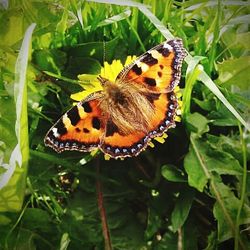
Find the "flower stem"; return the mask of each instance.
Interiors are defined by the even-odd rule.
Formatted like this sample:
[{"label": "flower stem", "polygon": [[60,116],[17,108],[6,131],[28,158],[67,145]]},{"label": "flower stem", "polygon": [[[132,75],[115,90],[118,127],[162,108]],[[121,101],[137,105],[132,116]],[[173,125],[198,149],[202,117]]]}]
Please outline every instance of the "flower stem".
[{"label": "flower stem", "polygon": [[100,216],[102,225],[102,229],[105,245],[105,250],[112,250],[112,246],[111,241],[108,224],[107,220],[106,211],[104,205],[104,201],[103,197],[102,186],[100,180],[100,169],[99,158],[97,158],[96,161],[96,174],[97,178],[96,183],[97,199]]}]

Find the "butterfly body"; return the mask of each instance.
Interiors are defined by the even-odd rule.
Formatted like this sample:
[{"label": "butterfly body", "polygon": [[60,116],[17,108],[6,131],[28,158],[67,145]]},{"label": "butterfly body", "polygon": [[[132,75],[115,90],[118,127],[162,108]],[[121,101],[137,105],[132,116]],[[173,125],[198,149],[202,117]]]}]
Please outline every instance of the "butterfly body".
[{"label": "butterfly body", "polygon": [[123,84],[125,83],[121,81],[117,81],[113,83],[105,81],[103,93],[104,93],[100,100],[100,109],[106,113],[106,120],[110,120],[115,126],[119,128],[119,132],[124,135],[127,135],[131,133],[135,130],[139,131],[148,132],[150,127],[150,122],[154,113],[153,105],[147,98],[146,94],[148,91],[147,89],[137,85]]},{"label": "butterfly body", "polygon": [[45,138],[45,144],[51,147],[58,152],[66,150],[90,151],[97,148],[101,149],[106,154],[115,158],[121,158],[138,155],[142,150],[146,148],[151,139],[162,134],[171,127],[175,126],[174,120],[178,104],[176,95],[173,90],[175,86],[179,83],[181,66],[183,60],[185,55],[181,40],[170,40],[172,41],[162,43],[144,54],[122,70],[114,82],[100,76],[97,78],[101,83],[103,90],[90,95],[64,114],[60,120],[50,129]]}]

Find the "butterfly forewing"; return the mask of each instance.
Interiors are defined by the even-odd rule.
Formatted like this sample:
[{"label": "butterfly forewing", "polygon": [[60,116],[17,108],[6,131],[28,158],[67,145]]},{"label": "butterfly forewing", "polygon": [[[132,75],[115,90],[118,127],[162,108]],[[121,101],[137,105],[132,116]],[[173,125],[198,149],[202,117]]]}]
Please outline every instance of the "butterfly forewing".
[{"label": "butterfly forewing", "polygon": [[45,138],[45,144],[51,147],[58,152],[61,152],[67,150],[90,151],[95,148],[99,147],[100,141],[103,136],[105,128],[105,122],[103,119],[103,113],[99,106],[100,99],[93,99],[80,102],[63,115],[51,129],[50,129]]},{"label": "butterfly forewing", "polygon": [[117,80],[122,80],[127,83],[128,82],[142,84],[148,87],[150,91],[168,92],[172,91],[177,84],[179,83],[181,74],[181,65],[186,54],[181,39],[176,39],[158,45],[148,51],[138,58],[131,64],[126,67],[117,77]]}]

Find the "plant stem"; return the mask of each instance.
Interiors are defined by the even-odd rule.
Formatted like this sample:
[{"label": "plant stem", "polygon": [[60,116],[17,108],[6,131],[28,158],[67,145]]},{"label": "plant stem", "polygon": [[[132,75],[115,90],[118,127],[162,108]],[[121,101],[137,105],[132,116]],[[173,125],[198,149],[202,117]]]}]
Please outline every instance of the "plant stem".
[{"label": "plant stem", "polygon": [[177,244],[178,250],[183,250],[183,245],[182,241],[183,243],[182,233],[182,229],[181,226],[178,230],[178,246]]},{"label": "plant stem", "polygon": [[97,157],[96,162],[96,175],[97,179],[96,183],[97,197],[98,206],[101,220],[102,224],[102,229],[105,245],[105,250],[112,250],[112,246],[111,241],[108,224],[107,220],[106,211],[104,205],[103,195],[102,190],[102,186],[100,180],[100,167],[99,160]]},{"label": "plant stem", "polygon": [[242,184],[240,198],[240,204],[237,213],[236,221],[235,238],[234,245],[234,249],[237,250],[239,249],[239,235],[240,217],[241,213],[244,203],[245,195],[246,191],[247,173],[247,162],[246,145],[244,139],[244,135],[242,130],[241,125],[239,125],[239,129],[241,140],[242,149],[243,163],[243,169]]}]

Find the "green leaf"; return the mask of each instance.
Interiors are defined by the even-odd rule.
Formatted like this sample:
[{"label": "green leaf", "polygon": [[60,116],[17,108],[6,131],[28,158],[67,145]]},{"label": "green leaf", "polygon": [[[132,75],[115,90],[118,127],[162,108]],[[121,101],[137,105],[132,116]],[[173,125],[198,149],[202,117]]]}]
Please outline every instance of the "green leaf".
[{"label": "green leaf", "polygon": [[229,88],[233,88],[231,86],[238,87],[243,90],[249,90],[250,74],[249,75],[250,67],[250,56],[246,56],[242,57],[233,59],[229,59],[224,61],[220,64],[218,64],[219,78],[220,83]]},{"label": "green leaf", "polygon": [[[23,34],[24,18],[22,14],[21,16],[21,11],[22,11],[20,6],[15,6],[15,8],[12,7],[12,8],[1,13],[0,20],[0,28],[1,36],[0,45],[5,46],[12,46],[16,43],[22,39]],[[11,32],[8,31],[12,30],[11,31]]]},{"label": "green leaf", "polygon": [[15,241],[13,248],[15,249],[24,250],[34,250],[38,249],[36,247],[35,240],[36,236],[35,232],[34,232],[27,230],[21,229],[17,238]]},{"label": "green leaf", "polygon": [[32,57],[33,63],[37,65],[41,71],[49,71],[57,74],[61,74],[62,69],[63,69],[66,63],[66,53],[58,49],[43,49],[41,50],[35,50],[32,55]]},{"label": "green leaf", "polygon": [[155,209],[151,208],[148,212],[147,231],[146,229],[145,233],[145,237],[148,239],[150,239],[157,231],[159,227],[160,229],[161,223],[161,219],[159,214]]},{"label": "green leaf", "polygon": [[4,215],[5,214],[0,214],[0,225],[6,225],[10,224],[11,220],[9,217]]},{"label": "green leaf", "polygon": [[1,154],[0,159],[0,164],[8,162],[10,158],[10,156],[17,142],[16,136],[12,136],[15,134],[15,125],[14,127],[16,117],[15,112],[8,112],[11,110],[15,110],[15,106],[14,99],[11,97],[8,97],[4,98],[0,98],[0,108],[1,106],[0,115],[0,129],[1,139],[0,150]]},{"label": "green leaf", "polygon": [[37,208],[27,208],[25,211],[22,219],[24,228],[25,227],[29,227],[32,230],[40,229],[44,232],[50,232],[51,230],[50,226],[51,228],[50,218],[48,212],[44,210]]},{"label": "green leaf", "polygon": [[[236,41],[237,45],[238,43],[242,46],[247,50],[250,50],[250,42],[249,44],[250,38],[250,33],[248,32],[244,33],[235,34],[237,35]],[[250,17],[250,15],[247,16]]]},{"label": "green leaf", "polygon": [[[243,33],[241,33],[235,32],[235,28],[232,26],[228,25],[228,29],[223,33],[222,37],[222,41],[225,45],[230,54],[235,55],[228,60],[230,60],[235,58],[239,58],[246,55],[244,51],[249,50],[249,36],[250,36],[249,32]],[[237,23],[244,23],[244,25],[245,25],[247,21],[248,23],[249,15],[242,16],[234,18],[231,19],[230,22],[234,20],[236,24]],[[245,16],[245,21],[244,19]],[[233,43],[231,42],[234,41]]]},{"label": "green leaf", "polygon": [[217,232],[213,231],[212,231],[210,235],[208,236],[208,240],[206,248],[203,250],[215,250],[219,249],[217,247]]},{"label": "green leaf", "polygon": [[213,103],[211,99],[210,98],[209,100],[207,96],[206,99],[200,100],[194,97],[193,96],[192,100],[195,103],[204,110],[209,111],[213,110],[214,108],[214,101]]},{"label": "green leaf", "polygon": [[[203,189],[207,183],[208,179],[208,177],[205,173],[202,166],[203,162],[201,158],[198,150],[195,143],[195,149],[194,146],[191,144],[190,143],[189,151],[187,155],[185,156],[184,161],[184,167],[188,175],[188,182],[190,186],[195,188],[202,193]],[[191,136],[195,137],[195,136],[191,134]]]},{"label": "green leaf", "polygon": [[[220,194],[221,199],[223,199],[223,203],[224,207],[221,207],[220,203],[216,202],[213,211],[214,215],[218,222],[218,238],[219,242],[222,242],[229,239],[229,238],[233,237],[234,233],[233,231],[232,233],[232,227],[230,227],[227,220],[226,221],[225,209],[235,223],[236,219],[238,208],[240,204],[240,199],[236,198],[234,194],[230,188],[220,181],[216,181],[218,182],[215,182],[215,187],[216,189]],[[241,212],[240,223],[240,225],[245,224],[249,224],[250,222],[250,207],[246,204],[245,204]]]},{"label": "green leaf", "polygon": [[207,118],[205,117],[199,113],[196,112],[192,114],[188,114],[186,117],[186,123],[188,130],[193,132],[200,136],[201,135],[209,131],[209,125],[208,127],[209,120],[205,119]]},{"label": "green leaf", "polygon": [[70,243],[69,233],[68,235],[68,233],[64,233],[62,236],[60,244],[60,250],[67,250]]},{"label": "green leaf", "polygon": [[224,96],[216,85],[204,71],[202,71],[198,78],[199,78],[199,80],[203,82],[214,94],[225,106],[238,120],[246,129],[250,131],[250,127],[248,123],[244,120],[238,112],[232,105]]},{"label": "green leaf", "polygon": [[179,169],[173,165],[169,164],[165,164],[167,165],[162,166],[161,173],[163,177],[169,181],[176,182],[187,182],[185,178],[184,173]]},{"label": "green leaf", "polygon": [[227,127],[228,126],[237,126],[238,124],[238,122],[232,115],[225,107],[221,105],[218,109],[218,111],[213,111],[209,113],[208,117],[211,121],[211,123],[215,126]]},{"label": "green leaf", "polygon": [[173,212],[172,211],[171,220],[174,233],[175,232],[180,228],[182,227],[186,220],[188,216],[194,197],[194,190],[190,189],[186,189],[188,190],[183,190],[179,195],[176,202]]},{"label": "green leaf", "polygon": [[105,61],[110,61],[115,58],[114,57],[116,49],[115,49],[118,44],[119,40],[120,39],[116,38],[112,40],[104,43],[102,42],[93,42],[81,44],[78,44],[78,45],[68,49],[67,53],[73,57],[77,57],[81,56],[82,57],[86,57],[98,60],[100,62],[104,61],[103,60],[104,50],[104,45],[105,47]]},{"label": "green leaf", "polygon": [[92,58],[82,57],[72,57],[69,59],[68,66],[63,73],[66,75],[75,78],[80,74],[95,74],[95,75],[99,74],[101,70],[101,66],[100,63],[96,60]]},{"label": "green leaf", "polygon": [[55,34],[60,34],[62,38],[67,28],[68,14],[69,14],[68,7],[69,3],[68,1],[64,1],[64,6],[63,13],[61,19],[57,24],[56,26],[56,30]]},{"label": "green leaf", "polygon": [[[228,153],[234,157],[236,159],[241,162],[242,160],[242,147],[240,139],[238,135],[237,134],[229,136],[222,135],[218,136],[213,136],[215,135],[208,134],[207,136],[208,142],[213,149],[216,149],[223,152]],[[248,154],[249,156],[250,154],[250,148]]]},{"label": "green leaf", "polygon": [[213,149],[209,146],[209,144],[205,142],[200,139],[198,139],[196,135],[192,133],[191,136],[191,143],[189,148],[189,152],[186,156],[184,160],[184,167],[188,174],[188,182],[190,186],[194,187],[201,192],[207,183],[208,179],[212,177],[212,172],[215,172],[219,174],[238,175],[242,175],[242,169],[238,161],[230,154],[219,150]]}]

